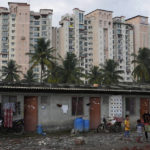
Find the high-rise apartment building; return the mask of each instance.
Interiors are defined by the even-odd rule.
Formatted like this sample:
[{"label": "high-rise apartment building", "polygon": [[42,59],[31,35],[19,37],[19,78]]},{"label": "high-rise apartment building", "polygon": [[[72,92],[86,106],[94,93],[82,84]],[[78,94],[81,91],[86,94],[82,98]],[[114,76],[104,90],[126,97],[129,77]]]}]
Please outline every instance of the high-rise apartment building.
[{"label": "high-rise apartment building", "polygon": [[[109,11],[98,9],[94,11],[89,13],[90,14],[85,15],[85,17],[87,21],[87,31],[88,29],[87,35],[88,33],[87,37],[88,43],[87,42],[88,47],[87,58],[87,63],[90,64],[97,66],[99,66],[104,63],[107,59],[113,59],[113,45],[112,41],[113,37],[113,28],[112,15],[112,11]],[[88,65],[88,68],[89,70],[91,66]]]},{"label": "high-rise apartment building", "polygon": [[62,16],[60,23],[61,27],[59,29],[59,42],[60,46],[59,47],[60,51],[60,55],[64,58],[65,57],[67,52],[71,52],[75,53],[78,58],[80,57],[82,52],[84,49],[85,36],[84,27],[84,11],[78,9],[78,8],[74,8],[76,9],[73,9],[73,14],[69,15],[69,14]]},{"label": "high-rise apartment building", "polygon": [[[33,52],[34,54],[34,47],[37,43],[37,40],[40,38],[45,38],[45,39],[50,41],[50,47],[52,47],[52,16],[53,10],[49,9],[40,9],[40,11],[39,12],[35,12],[31,11],[30,14],[30,52]],[[33,70],[36,75],[37,78],[40,78],[41,73],[40,66],[36,66]],[[30,65],[32,65],[31,63]]]},{"label": "high-rise apartment building", "polygon": [[133,57],[130,55],[132,55],[134,51],[133,30],[134,30],[133,25],[129,24],[125,22],[125,17],[121,16],[123,17],[117,17],[113,18],[113,57],[114,55],[113,59],[119,64],[118,69],[124,71],[124,72],[125,73],[121,74],[125,82],[131,82],[132,80],[132,75],[133,67],[134,67],[132,63]]},{"label": "high-rise apartment building", "polygon": [[135,47],[134,51],[137,55],[138,54],[139,48],[144,48],[144,47],[148,48],[149,46],[149,38],[148,34],[149,28],[148,21],[148,17],[138,15],[138,16],[133,17],[126,20],[126,22],[133,25],[134,27],[134,49]]},{"label": "high-rise apartment building", "polygon": [[30,26],[29,22],[30,18],[30,6],[26,3],[14,3],[10,2],[8,3],[9,7],[9,11],[7,8],[0,8],[0,30],[0,34],[2,41],[0,42],[1,48],[0,50],[1,52],[0,60],[1,68],[5,65],[7,64],[8,60],[13,59],[11,60],[15,60],[17,64],[19,64],[22,68],[22,72],[24,73],[28,70],[29,66],[29,57],[25,54],[29,52],[29,32]]},{"label": "high-rise apartment building", "polygon": [[[17,64],[21,66],[21,71],[25,74],[29,68],[30,67],[29,60],[29,55],[27,55],[27,53],[32,52],[34,52],[34,45],[36,45],[38,39],[41,38],[45,38],[45,39],[50,41],[50,47],[52,47],[52,16],[53,10],[49,9],[41,9],[40,12],[36,12],[30,11],[30,5],[26,3],[22,3],[10,2],[7,4],[9,5],[9,9],[2,7],[0,7],[0,40],[0,52],[0,68],[1,68],[8,63],[7,62],[11,59],[15,60]],[[40,68],[37,66],[34,70],[34,71],[37,75],[37,77],[40,77]]]},{"label": "high-rise apartment building", "polygon": [[9,42],[9,10],[7,8],[1,7],[0,8],[0,67],[2,70],[3,66],[5,66],[7,64],[9,56],[8,49],[9,51],[9,44],[8,46]]},{"label": "high-rise apartment building", "polygon": [[58,59],[59,55],[58,57],[59,53],[58,54],[59,46],[59,28],[55,27],[52,27],[52,46],[54,50],[53,52],[53,56],[56,58],[57,57]]}]

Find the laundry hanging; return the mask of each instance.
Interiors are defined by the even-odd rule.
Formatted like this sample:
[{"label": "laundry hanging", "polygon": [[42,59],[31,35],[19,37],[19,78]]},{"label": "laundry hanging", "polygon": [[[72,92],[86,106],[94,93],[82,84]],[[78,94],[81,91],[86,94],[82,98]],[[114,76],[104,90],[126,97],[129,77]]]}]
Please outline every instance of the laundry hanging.
[{"label": "laundry hanging", "polygon": [[3,108],[4,110],[4,127],[12,128],[10,127],[12,127],[13,119],[13,112],[15,111],[15,107],[14,103],[5,103]]}]

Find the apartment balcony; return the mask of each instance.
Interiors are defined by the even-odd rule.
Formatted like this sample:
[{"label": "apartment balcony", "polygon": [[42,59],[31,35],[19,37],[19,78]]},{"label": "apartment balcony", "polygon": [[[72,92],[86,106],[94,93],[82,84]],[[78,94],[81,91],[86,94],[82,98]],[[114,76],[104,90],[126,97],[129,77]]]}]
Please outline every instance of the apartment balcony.
[{"label": "apartment balcony", "polygon": [[6,50],[2,50],[0,54],[8,54],[8,51]]},{"label": "apartment balcony", "polygon": [[74,39],[75,37],[73,35],[69,35],[69,39]]},{"label": "apartment balcony", "polygon": [[8,33],[9,29],[9,28],[5,26],[6,27],[2,27],[2,31],[6,32],[7,31]]},{"label": "apartment balcony", "polygon": [[73,53],[74,52],[75,52],[74,48],[69,48],[69,52]]},{"label": "apartment balcony", "polygon": [[8,25],[8,21],[6,21],[4,22],[3,20],[2,25],[6,25],[4,26]]}]

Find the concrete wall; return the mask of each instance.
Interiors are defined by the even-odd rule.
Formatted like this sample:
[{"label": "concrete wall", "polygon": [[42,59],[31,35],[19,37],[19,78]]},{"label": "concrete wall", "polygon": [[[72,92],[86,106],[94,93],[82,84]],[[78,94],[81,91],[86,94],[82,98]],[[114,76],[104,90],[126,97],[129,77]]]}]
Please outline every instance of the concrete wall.
[{"label": "concrete wall", "polygon": [[[43,100],[46,102],[42,102],[42,96],[39,97],[38,101],[38,105],[39,109],[38,114],[39,118],[38,119],[38,124],[42,124],[43,127],[47,130],[53,130],[64,129],[68,129],[73,128],[73,122],[76,117],[81,117],[79,116],[72,116],[72,97],[77,95],[62,95],[56,94],[58,95],[53,94],[48,96],[47,96],[46,100]],[[89,119],[89,106],[85,105],[88,103],[89,103],[89,98],[84,96],[85,95],[78,95],[79,97],[83,97],[84,100],[83,105],[83,110],[84,112],[82,117],[86,119]],[[57,104],[66,105],[68,106],[68,110],[67,113],[64,113],[62,109],[62,107],[58,107]]]},{"label": "concrete wall", "polygon": [[[109,115],[109,96],[112,96],[110,95],[101,95],[95,94],[91,95],[83,94],[36,94],[37,97],[38,95],[38,124],[40,124],[43,126],[44,130],[47,130],[52,131],[57,130],[72,129],[73,127],[74,119],[77,117],[82,117],[85,119],[89,119],[90,121],[90,106],[86,105],[89,103],[90,97],[100,97],[101,101],[100,110],[101,120],[102,122],[103,117],[108,117]],[[138,96],[126,95],[122,95],[122,106],[123,110],[122,115],[124,119],[126,114],[130,115],[131,128],[135,129],[137,119],[141,118],[140,117],[140,98],[150,98],[149,96],[144,96],[136,95]],[[72,116],[72,97],[78,97],[83,97],[83,115],[81,116]],[[27,95],[28,94],[20,94],[18,95],[14,93],[13,94],[9,93],[5,94],[1,94],[0,97],[0,104],[2,101],[2,95],[17,96],[17,101],[20,101],[21,107],[21,114],[14,117],[13,119],[19,119],[24,118],[24,96],[34,96],[31,93]],[[134,108],[135,110],[133,115],[131,112],[126,112],[126,99],[130,97],[130,101],[134,100],[135,102]],[[63,113],[62,107],[58,107],[57,104],[66,105],[68,106],[68,110],[67,113]]]}]

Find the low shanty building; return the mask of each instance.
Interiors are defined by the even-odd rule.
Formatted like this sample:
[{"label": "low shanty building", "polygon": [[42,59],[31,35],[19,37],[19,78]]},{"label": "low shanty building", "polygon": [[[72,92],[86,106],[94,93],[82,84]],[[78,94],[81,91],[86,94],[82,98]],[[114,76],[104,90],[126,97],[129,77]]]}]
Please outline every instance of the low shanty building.
[{"label": "low shanty building", "polygon": [[77,117],[82,117],[90,121],[90,129],[96,129],[104,117],[125,117],[126,114],[130,115],[131,126],[135,127],[136,120],[143,117],[142,116],[146,110],[150,111],[150,86],[146,85],[131,85],[123,84],[106,87],[106,86],[100,87],[86,86],[64,85],[22,85],[24,84],[16,85],[0,84],[0,115],[4,117],[4,112],[6,108],[8,108],[9,104],[13,105],[13,120],[23,118],[26,131],[35,131],[38,124],[42,125],[43,129],[48,131],[61,130],[72,129],[74,121]]}]

